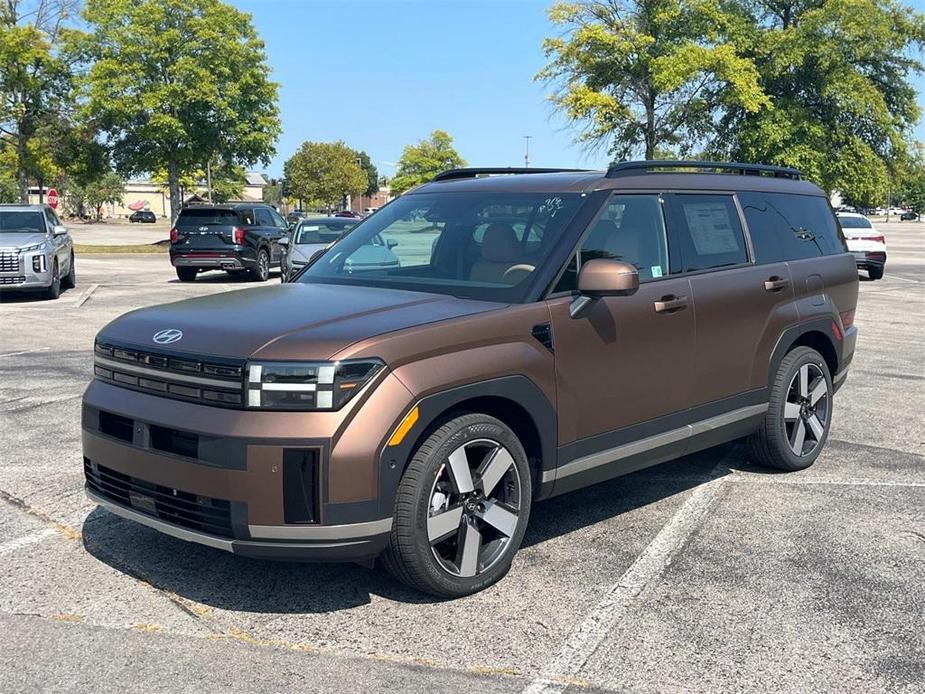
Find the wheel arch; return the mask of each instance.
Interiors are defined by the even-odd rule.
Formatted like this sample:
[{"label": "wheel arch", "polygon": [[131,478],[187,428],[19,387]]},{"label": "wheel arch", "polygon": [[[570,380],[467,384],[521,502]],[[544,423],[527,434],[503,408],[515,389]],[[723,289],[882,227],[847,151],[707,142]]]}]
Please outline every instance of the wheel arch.
[{"label": "wheel arch", "polygon": [[[479,412],[497,418],[512,429],[523,445],[534,476],[534,497],[540,497],[549,492],[540,483],[543,470],[555,465],[556,437],[556,418],[554,409],[540,389],[528,377],[519,375],[498,378],[456,387],[420,398],[408,411],[417,406],[419,413],[418,423],[413,427],[414,436],[409,435],[397,446],[384,445],[380,458],[379,499],[382,513],[391,514],[398,483],[414,452],[432,432],[448,419],[463,413]],[[397,427],[408,412],[404,412],[389,434]]]},{"label": "wheel arch", "polygon": [[774,350],[769,367],[768,378],[768,385],[772,383],[784,357],[796,347],[805,346],[814,349],[822,355],[833,378],[842,366],[842,336],[834,318],[830,318],[815,320],[789,327],[781,336]]}]

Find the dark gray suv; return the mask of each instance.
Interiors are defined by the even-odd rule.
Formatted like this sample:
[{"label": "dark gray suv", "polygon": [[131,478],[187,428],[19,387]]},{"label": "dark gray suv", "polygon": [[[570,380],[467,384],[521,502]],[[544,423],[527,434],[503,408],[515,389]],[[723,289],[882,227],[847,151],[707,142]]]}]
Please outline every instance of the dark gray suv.
[{"label": "dark gray suv", "polygon": [[289,225],[274,208],[264,204],[243,203],[228,205],[190,206],[182,210],[170,234],[170,258],[180,281],[193,281],[200,272],[213,269],[226,271],[233,275],[247,273],[256,281],[267,281],[271,267],[279,267],[282,255],[279,240],[289,235]]}]

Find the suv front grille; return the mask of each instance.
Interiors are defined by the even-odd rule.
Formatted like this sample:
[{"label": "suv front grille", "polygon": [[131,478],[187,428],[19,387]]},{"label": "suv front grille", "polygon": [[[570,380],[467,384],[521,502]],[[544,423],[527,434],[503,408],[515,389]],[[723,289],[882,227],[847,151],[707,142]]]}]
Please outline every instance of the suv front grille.
[{"label": "suv front grille", "polygon": [[217,536],[233,538],[230,502],[194,494],[144,481],[94,463],[84,457],[84,468],[87,484],[92,491],[122,506],[175,525]]},{"label": "suv front grille", "polygon": [[244,361],[208,359],[202,360],[194,356],[161,353],[108,343],[96,343],[95,348],[94,372],[97,378],[113,384],[177,399],[198,402],[210,405],[240,408],[243,402],[244,370]]},{"label": "suv front grille", "polygon": [[8,273],[9,272],[18,272],[20,269],[19,251],[7,249],[0,249],[0,272]]}]

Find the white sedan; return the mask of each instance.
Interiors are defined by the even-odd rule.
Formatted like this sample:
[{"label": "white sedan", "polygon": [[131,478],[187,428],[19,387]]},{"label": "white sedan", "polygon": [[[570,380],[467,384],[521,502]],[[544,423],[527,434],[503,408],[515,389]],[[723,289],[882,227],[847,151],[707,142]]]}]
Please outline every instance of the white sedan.
[{"label": "white sedan", "polygon": [[853,213],[838,213],[838,218],[845,236],[849,251],[854,254],[858,268],[865,269],[870,279],[874,280],[882,278],[884,272],[887,254],[887,250],[885,236],[877,230],[868,218],[861,214]]}]

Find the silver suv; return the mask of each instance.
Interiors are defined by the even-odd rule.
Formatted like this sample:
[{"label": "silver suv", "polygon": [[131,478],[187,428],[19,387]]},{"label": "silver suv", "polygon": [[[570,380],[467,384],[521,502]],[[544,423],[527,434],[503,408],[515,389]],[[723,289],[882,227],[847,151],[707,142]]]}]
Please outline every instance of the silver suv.
[{"label": "silver suv", "polygon": [[73,240],[52,209],[45,205],[0,205],[0,291],[15,290],[42,290],[48,299],[57,299],[63,288],[73,288],[76,284]]}]

